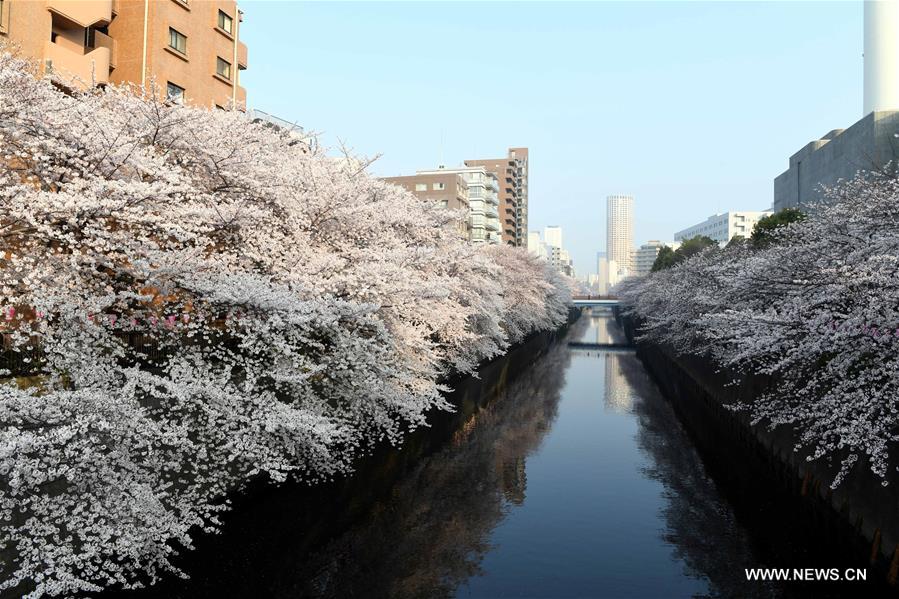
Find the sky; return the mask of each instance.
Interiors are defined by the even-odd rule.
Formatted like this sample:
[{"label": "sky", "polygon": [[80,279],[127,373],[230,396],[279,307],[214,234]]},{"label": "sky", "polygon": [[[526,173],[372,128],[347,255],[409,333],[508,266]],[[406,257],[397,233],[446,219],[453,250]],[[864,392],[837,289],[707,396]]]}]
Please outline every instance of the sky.
[{"label": "sky", "polygon": [[411,174],[420,169],[459,165],[466,159],[504,156],[509,146],[529,147],[529,230],[559,224],[579,275],[596,272],[596,252],[606,250],[606,195],[634,195],[634,243],[672,240],[674,232],[726,210],[763,210],[771,206],[774,177],[787,168],[789,156],[831,129],[848,127],[862,116],[862,2],[449,2],[284,2],[243,0],[240,35],[249,47],[249,68],[240,74],[250,105],[319,133],[326,147],[344,143],[367,157],[381,156],[370,168],[375,176]]}]

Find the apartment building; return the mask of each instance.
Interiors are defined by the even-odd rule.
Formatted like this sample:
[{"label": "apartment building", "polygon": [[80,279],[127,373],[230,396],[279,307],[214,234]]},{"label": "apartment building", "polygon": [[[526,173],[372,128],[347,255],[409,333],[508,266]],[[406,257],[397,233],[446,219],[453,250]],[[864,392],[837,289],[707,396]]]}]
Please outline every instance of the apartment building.
[{"label": "apartment building", "polygon": [[416,195],[419,199],[435,202],[446,208],[464,212],[465,216],[458,221],[458,229],[460,236],[467,239],[471,236],[468,215],[469,207],[468,184],[462,174],[457,172],[432,171],[408,176],[386,177],[381,180],[402,187]]},{"label": "apartment building", "polygon": [[671,243],[664,243],[658,240],[651,240],[640,246],[633,254],[633,277],[641,277],[650,274],[651,270],[662,247],[668,246],[675,250],[680,244],[679,242]]},{"label": "apartment building", "polygon": [[771,214],[771,211],[730,211],[725,213],[712,215],[704,221],[675,233],[673,238],[677,241],[683,241],[698,236],[706,236],[716,241],[721,245],[728,243],[734,236],[739,235],[745,238],[749,238],[756,223],[762,218]]},{"label": "apartment building", "polygon": [[464,161],[466,166],[482,166],[495,175],[499,182],[499,206],[502,241],[508,244],[523,247],[527,247],[528,199],[528,148],[522,147],[509,148],[506,158],[486,159],[473,159]]},{"label": "apartment building", "polygon": [[0,38],[17,46],[22,55],[37,60],[41,68],[79,81],[80,86],[129,83],[141,85],[155,84],[160,96],[204,107],[236,107],[246,109],[246,91],[239,83],[239,72],[247,67],[247,46],[238,40],[242,14],[234,0],[0,0]]},{"label": "apartment building", "polygon": [[476,243],[501,243],[500,224],[498,208],[498,194],[499,186],[496,176],[488,171],[483,167],[459,167],[447,168],[442,166],[437,169],[417,171],[417,175],[434,175],[444,173],[453,173],[461,175],[467,186],[469,239]]}]

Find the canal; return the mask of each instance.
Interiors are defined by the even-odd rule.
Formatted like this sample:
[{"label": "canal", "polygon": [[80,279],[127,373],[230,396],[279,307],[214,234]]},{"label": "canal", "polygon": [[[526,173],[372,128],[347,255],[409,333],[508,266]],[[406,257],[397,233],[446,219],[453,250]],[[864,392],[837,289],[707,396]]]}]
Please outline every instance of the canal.
[{"label": "canal", "polygon": [[[833,567],[839,563],[814,561],[833,554],[791,542],[797,534],[774,499],[748,498],[719,489],[669,403],[659,392],[632,351],[586,347],[624,343],[623,334],[609,314],[587,312],[519,374],[461,401],[459,411],[410,438],[403,448],[374,455],[352,480],[305,488],[257,489],[228,516],[223,534],[203,536],[182,563],[191,580],[168,579],[152,588],[123,595],[143,597],[315,597],[320,598],[439,597],[644,598],[667,597],[793,597],[799,589],[745,580],[744,567]],[[807,596],[832,596],[819,584]]]}]

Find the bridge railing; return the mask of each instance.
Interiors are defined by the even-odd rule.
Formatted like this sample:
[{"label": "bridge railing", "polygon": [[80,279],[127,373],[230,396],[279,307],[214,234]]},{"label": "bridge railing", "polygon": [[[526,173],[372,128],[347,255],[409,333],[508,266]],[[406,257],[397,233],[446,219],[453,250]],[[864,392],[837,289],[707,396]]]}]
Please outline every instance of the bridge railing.
[{"label": "bridge railing", "polygon": [[610,295],[582,295],[580,296],[573,296],[571,300],[578,301],[598,301],[605,300],[618,301],[618,296]]}]

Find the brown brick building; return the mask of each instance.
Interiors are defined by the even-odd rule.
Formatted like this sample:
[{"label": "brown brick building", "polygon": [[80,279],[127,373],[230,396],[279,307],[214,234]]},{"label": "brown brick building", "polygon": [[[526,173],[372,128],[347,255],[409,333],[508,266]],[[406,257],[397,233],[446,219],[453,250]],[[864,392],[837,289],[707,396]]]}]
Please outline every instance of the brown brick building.
[{"label": "brown brick building", "polygon": [[467,216],[469,207],[468,184],[459,172],[453,173],[422,173],[408,176],[386,177],[382,179],[389,183],[400,186],[413,193],[418,197],[425,200],[437,202],[450,209],[463,211],[467,215],[459,223],[460,237],[469,238],[470,226]]},{"label": "brown brick building", "polygon": [[51,69],[63,75],[76,77],[86,84],[127,83],[147,85],[154,81],[160,94],[182,99],[192,104],[206,107],[234,105],[244,110],[246,105],[246,91],[239,84],[239,72],[247,67],[247,47],[238,39],[242,14],[233,0],[0,0],[0,40],[6,39],[17,45],[23,55],[38,60],[43,69]]},{"label": "brown brick building", "polygon": [[503,242],[512,245],[523,247],[527,247],[528,179],[528,148],[509,148],[507,157],[492,159],[474,159],[465,161],[465,166],[482,166],[495,175],[499,182],[499,206],[502,237]]}]

